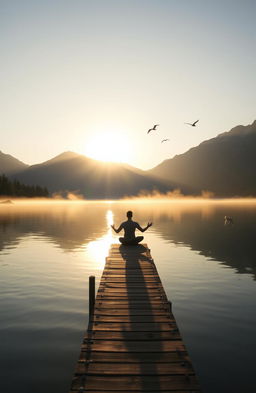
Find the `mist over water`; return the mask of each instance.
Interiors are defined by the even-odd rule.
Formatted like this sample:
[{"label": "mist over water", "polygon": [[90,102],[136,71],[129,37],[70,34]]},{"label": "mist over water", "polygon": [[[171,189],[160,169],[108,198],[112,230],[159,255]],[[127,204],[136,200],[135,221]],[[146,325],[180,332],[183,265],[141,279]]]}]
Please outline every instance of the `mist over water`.
[{"label": "mist over water", "polygon": [[[87,328],[88,314],[88,276],[94,274],[99,282],[109,245],[118,241],[118,236],[111,231],[110,226],[113,222],[117,225],[125,219],[126,210],[134,210],[134,220],[145,226],[149,220],[154,224],[144,235],[145,241],[149,246],[167,294],[173,305],[174,314],[203,389],[204,393],[255,392],[254,367],[255,338],[256,272],[255,232],[256,228],[256,201],[223,202],[207,200],[177,200],[171,201],[141,200],[117,202],[16,202],[11,205],[0,205],[0,311],[2,319],[0,327],[0,343],[1,391],[9,393],[17,389],[22,393],[68,392],[75,364],[78,357],[83,334]],[[225,225],[224,215],[233,217],[233,224]]]}]

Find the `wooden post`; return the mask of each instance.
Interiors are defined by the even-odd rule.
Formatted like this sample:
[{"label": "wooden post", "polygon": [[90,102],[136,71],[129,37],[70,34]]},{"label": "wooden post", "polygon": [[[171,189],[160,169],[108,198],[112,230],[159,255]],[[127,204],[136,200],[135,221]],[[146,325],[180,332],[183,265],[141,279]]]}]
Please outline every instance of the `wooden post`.
[{"label": "wooden post", "polygon": [[91,319],[94,310],[95,298],[95,276],[90,276],[89,279],[89,318]]}]

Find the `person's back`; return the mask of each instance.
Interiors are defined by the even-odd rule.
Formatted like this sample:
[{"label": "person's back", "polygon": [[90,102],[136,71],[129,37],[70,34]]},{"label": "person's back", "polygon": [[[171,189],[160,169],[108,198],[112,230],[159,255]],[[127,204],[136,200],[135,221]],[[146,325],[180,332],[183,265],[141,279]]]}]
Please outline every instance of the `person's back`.
[{"label": "person's back", "polygon": [[119,227],[117,230],[114,226],[114,225],[111,226],[113,230],[117,233],[119,233],[123,228],[124,232],[124,237],[120,237],[119,240],[122,244],[127,245],[135,245],[142,241],[143,240],[143,236],[139,236],[137,237],[136,238],[135,233],[136,228],[142,232],[146,231],[152,224],[153,223],[148,223],[148,224],[145,228],[141,228],[141,226],[136,222],[132,220],[132,215],[134,214],[130,211],[128,211],[127,214],[127,221],[123,222]]},{"label": "person's back", "polygon": [[124,230],[124,239],[129,241],[130,240],[134,240],[136,238],[135,235],[135,231],[137,227],[138,229],[138,223],[137,223],[132,220],[129,220],[128,218],[128,220],[122,223],[121,225]]}]

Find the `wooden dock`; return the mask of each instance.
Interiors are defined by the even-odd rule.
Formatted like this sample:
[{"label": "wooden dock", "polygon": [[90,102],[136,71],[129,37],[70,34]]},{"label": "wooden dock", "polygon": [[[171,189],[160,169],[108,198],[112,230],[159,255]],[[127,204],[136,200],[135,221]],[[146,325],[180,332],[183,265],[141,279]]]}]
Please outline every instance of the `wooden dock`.
[{"label": "wooden dock", "polygon": [[187,352],[181,337],[169,303],[150,252],[146,244],[132,247],[127,247],[113,244],[110,249],[100,283],[95,303],[94,310],[90,319],[87,332],[84,338],[79,359],[75,370],[70,392],[104,393],[126,393],[145,392],[158,393],[162,392],[169,393],[200,392],[200,388]]}]

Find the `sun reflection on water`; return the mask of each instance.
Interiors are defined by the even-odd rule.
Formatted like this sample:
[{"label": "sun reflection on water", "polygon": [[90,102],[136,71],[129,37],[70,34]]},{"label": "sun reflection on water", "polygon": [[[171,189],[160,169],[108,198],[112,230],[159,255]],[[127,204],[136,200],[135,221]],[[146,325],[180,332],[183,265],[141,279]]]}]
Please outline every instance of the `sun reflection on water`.
[{"label": "sun reflection on water", "polygon": [[113,223],[113,214],[112,210],[108,210],[106,214],[107,230],[107,234],[95,241],[92,241],[87,244],[87,250],[89,257],[93,260],[95,264],[95,268],[101,270],[103,269],[105,263],[105,259],[108,254],[109,249],[111,244],[116,242],[116,240],[112,232],[111,226]]}]

